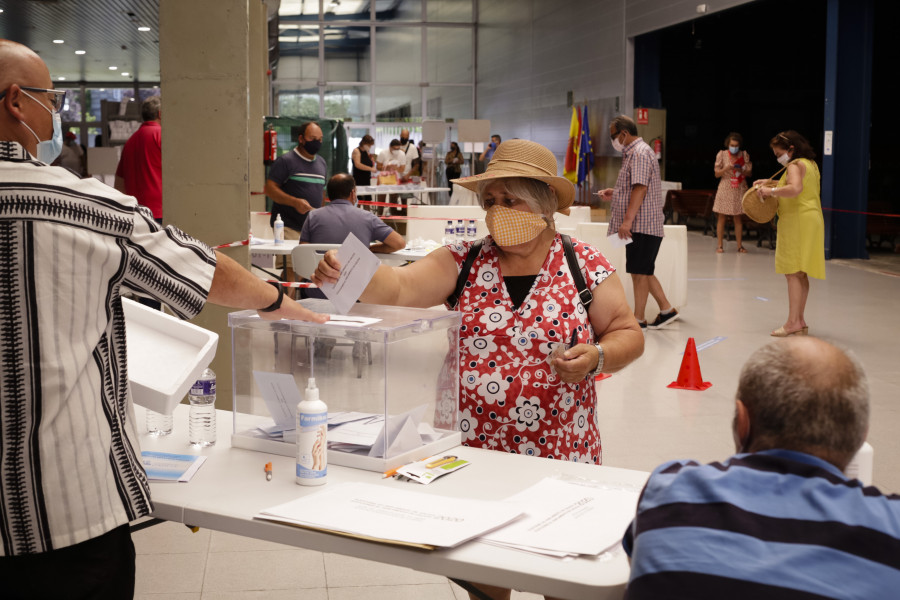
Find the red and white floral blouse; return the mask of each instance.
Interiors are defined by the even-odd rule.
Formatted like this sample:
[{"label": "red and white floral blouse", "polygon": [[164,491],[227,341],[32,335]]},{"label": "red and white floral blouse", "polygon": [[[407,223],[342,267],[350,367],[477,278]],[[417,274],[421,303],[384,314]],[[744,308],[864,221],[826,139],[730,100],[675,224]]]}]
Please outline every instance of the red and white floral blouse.
[{"label": "red and white floral blouse", "polygon": [[[550,366],[550,354],[557,344],[570,342],[573,329],[577,331],[577,343],[593,343],[595,335],[571,277],[561,239],[558,233],[538,276],[523,303],[516,310],[503,282],[496,247],[487,235],[480,254],[474,262],[457,308],[463,315],[460,336],[460,427],[464,445],[564,460],[601,464],[602,457],[596,409],[596,394],[593,378],[572,384],[564,383]],[[592,290],[615,271],[600,251],[573,238],[573,246],[588,287]],[[460,269],[472,242],[448,246]]]}]

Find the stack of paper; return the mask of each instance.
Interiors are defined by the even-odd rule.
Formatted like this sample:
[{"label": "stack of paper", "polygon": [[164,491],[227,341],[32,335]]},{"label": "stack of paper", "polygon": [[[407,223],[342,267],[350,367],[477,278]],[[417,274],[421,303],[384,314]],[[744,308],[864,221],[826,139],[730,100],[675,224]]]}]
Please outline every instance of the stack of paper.
[{"label": "stack of paper", "polygon": [[[371,457],[396,456],[441,438],[442,434],[435,432],[433,428],[423,421],[427,405],[422,405],[402,414],[391,416],[385,421],[384,415],[358,412],[336,413],[329,416],[328,449],[364,453]],[[253,371],[254,377],[274,424],[258,427],[267,437],[293,443],[296,439],[296,406],[303,398],[292,374]]]},{"label": "stack of paper", "polygon": [[521,508],[508,502],[488,501],[454,498],[418,493],[386,486],[358,483],[342,483],[331,488],[260,512],[255,518],[384,542],[430,549],[437,547],[453,547],[512,521],[522,514]]},{"label": "stack of paper", "polygon": [[526,516],[507,526],[483,536],[481,540],[498,546],[561,558],[580,555],[597,555],[620,543],[625,531],[635,514],[639,491],[599,487],[589,482],[567,481],[547,478],[509,498],[526,512]]}]

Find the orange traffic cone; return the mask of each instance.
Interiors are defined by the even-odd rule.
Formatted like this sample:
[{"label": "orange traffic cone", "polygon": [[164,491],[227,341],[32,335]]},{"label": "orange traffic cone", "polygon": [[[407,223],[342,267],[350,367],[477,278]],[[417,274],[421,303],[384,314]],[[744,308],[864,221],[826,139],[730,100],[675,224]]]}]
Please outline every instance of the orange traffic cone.
[{"label": "orange traffic cone", "polygon": [[694,338],[690,337],[687,343],[677,380],[668,385],[669,388],[702,391],[707,389],[713,385],[709,382],[703,382]]}]

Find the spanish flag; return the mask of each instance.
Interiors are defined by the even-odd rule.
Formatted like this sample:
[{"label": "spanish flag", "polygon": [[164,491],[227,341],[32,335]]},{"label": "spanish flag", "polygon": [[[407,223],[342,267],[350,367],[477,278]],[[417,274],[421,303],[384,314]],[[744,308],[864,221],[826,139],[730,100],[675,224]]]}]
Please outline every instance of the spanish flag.
[{"label": "spanish flag", "polygon": [[573,110],[564,163],[564,176],[574,184],[577,180],[578,176],[578,163],[579,137],[581,130],[581,124],[580,115],[577,107],[573,106]]}]

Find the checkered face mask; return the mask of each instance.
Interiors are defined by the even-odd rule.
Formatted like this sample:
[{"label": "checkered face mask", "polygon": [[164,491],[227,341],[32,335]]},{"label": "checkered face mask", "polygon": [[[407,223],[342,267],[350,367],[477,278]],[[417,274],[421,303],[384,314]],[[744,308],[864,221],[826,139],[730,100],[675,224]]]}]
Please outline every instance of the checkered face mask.
[{"label": "checkered face mask", "polygon": [[495,243],[502,247],[519,245],[532,241],[547,227],[547,223],[542,215],[508,208],[498,205],[493,205],[486,211],[486,225]]}]

